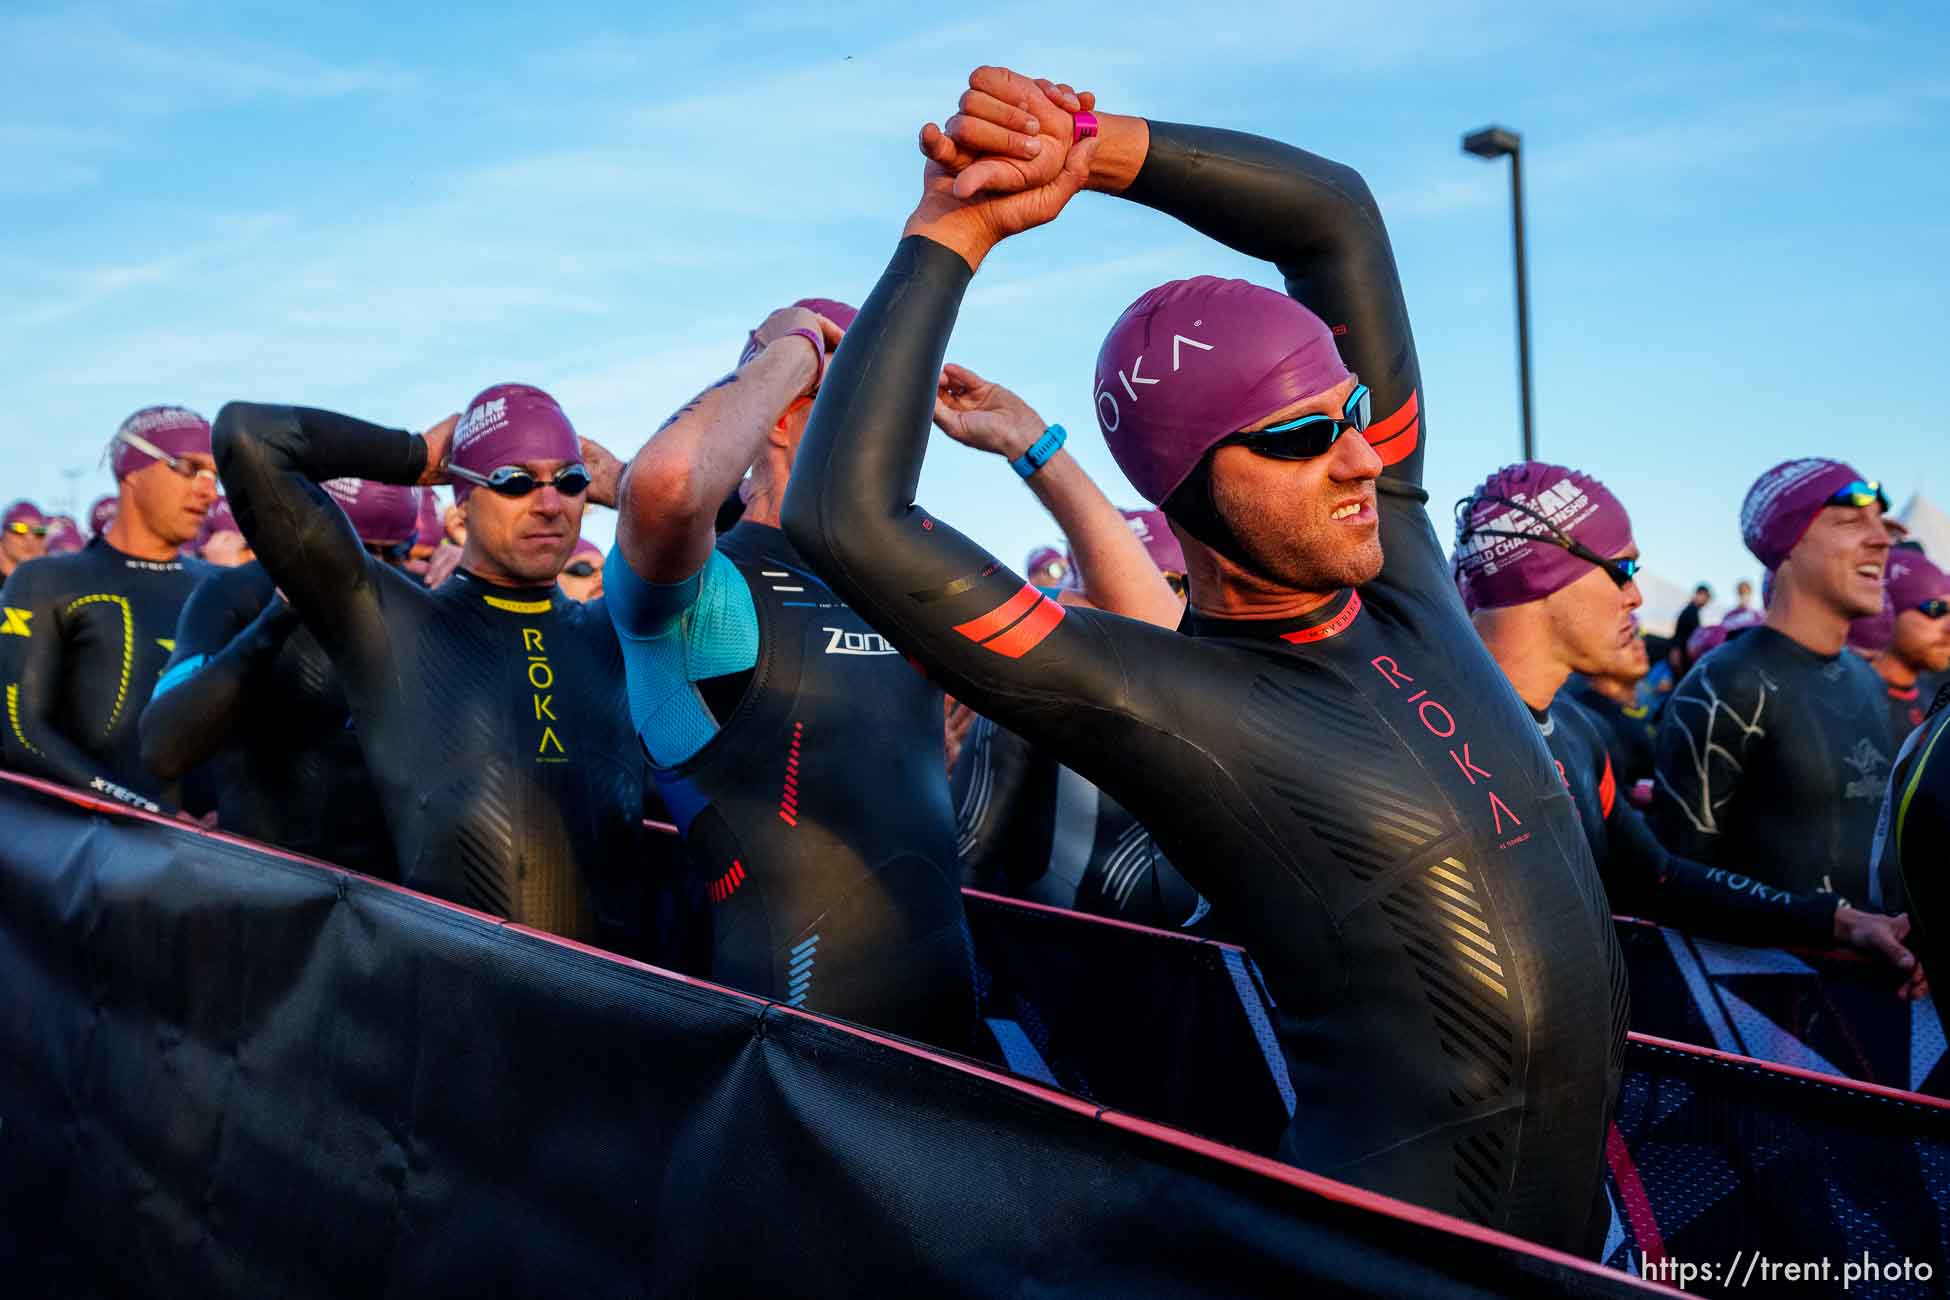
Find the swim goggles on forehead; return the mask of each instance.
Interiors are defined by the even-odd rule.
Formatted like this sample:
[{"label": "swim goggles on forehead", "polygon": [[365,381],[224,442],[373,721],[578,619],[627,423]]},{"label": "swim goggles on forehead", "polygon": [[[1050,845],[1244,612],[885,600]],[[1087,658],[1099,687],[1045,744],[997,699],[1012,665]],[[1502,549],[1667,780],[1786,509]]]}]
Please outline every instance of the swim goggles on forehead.
[{"label": "swim goggles on forehead", "polygon": [[[1459,546],[1473,536],[1491,536],[1552,543],[1604,570],[1619,589],[1634,581],[1643,566],[1639,558],[1613,558],[1603,556],[1569,535],[1532,507],[1515,500],[1499,496],[1476,496],[1458,500],[1456,507]],[[1529,516],[1549,530],[1550,536],[1481,527],[1469,522],[1477,507],[1486,503],[1505,506]]]},{"label": "swim goggles on forehead", "polygon": [[1841,488],[1824,503],[1830,506],[1845,506],[1855,508],[1865,508],[1872,504],[1879,505],[1885,513],[1889,510],[1889,503],[1878,481],[1858,479]]},{"label": "swim goggles on forehead", "polygon": [[1915,608],[1927,617],[1933,619],[1940,619],[1950,614],[1950,600],[1942,598],[1934,598],[1918,604]]},{"label": "swim goggles on forehead", "polygon": [[140,436],[131,432],[123,431],[117,433],[116,438],[136,450],[164,464],[175,473],[185,478],[206,478],[213,482],[217,479],[216,471],[212,468],[197,465],[185,458],[168,454]]},{"label": "swim goggles on forehead", "polygon": [[589,578],[597,572],[595,565],[589,560],[580,560],[567,565],[562,571],[562,575],[580,578]]},{"label": "swim goggles on forehead", "polygon": [[557,471],[551,479],[543,480],[525,467],[514,465],[500,466],[485,475],[451,464],[447,467],[453,476],[507,497],[521,497],[536,491],[546,482],[565,495],[578,496],[587,490],[592,480],[586,466],[580,463],[572,463]]},{"label": "swim goggles on forehead", "polygon": [[50,531],[50,526],[45,523],[32,523],[23,520],[10,523],[6,527],[6,531],[12,534],[21,535],[46,536]]},{"label": "swim goggles on forehead", "polygon": [[1365,431],[1371,421],[1372,394],[1368,387],[1358,383],[1343,404],[1344,416],[1337,417],[1323,413],[1310,414],[1257,431],[1235,433],[1223,439],[1219,445],[1242,445],[1263,456],[1287,460],[1302,460],[1324,455],[1348,430]]}]

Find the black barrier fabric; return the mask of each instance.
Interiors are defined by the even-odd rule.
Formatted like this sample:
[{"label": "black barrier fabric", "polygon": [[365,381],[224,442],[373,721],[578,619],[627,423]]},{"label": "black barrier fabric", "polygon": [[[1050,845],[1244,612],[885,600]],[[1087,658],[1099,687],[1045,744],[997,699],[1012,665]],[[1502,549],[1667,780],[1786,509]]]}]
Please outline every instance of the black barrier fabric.
[{"label": "black barrier fabric", "polygon": [[379,884],[136,815],[110,813],[7,779],[0,791],[0,1272],[11,1295],[197,1296],[1076,1295],[1626,1295],[1642,1284],[894,1041],[576,947]]},{"label": "black barrier fabric", "polygon": [[[1840,1294],[1848,1262],[1856,1266],[1847,1295],[1901,1297],[1942,1294],[1950,1241],[1950,1108],[1933,1098],[1902,1094],[1634,1034],[1628,1049],[1624,1087],[1608,1155],[1614,1223],[1602,1256],[1614,1268],[1700,1288],[1726,1286],[1724,1270],[1738,1264],[1752,1294]],[[1030,1007],[1051,1043],[1047,1066],[1060,1083],[1112,1105],[1126,1106],[1140,1095],[1179,1128],[1258,1131],[1279,1120],[1274,1079],[1250,1069],[1256,1053],[1252,1014],[1240,1015],[1221,945],[975,894],[968,905],[989,1018]],[[1621,921],[1621,938],[1635,951],[1633,1004],[1664,1008],[1672,1023],[1705,1033],[1678,963],[1648,961],[1645,947],[1678,952],[1690,939]],[[1134,1083],[1191,1042],[1230,1068],[1162,1089]],[[1709,948],[1721,971],[1789,972],[1789,953]],[[1147,1018],[1110,1011],[1116,1032],[1068,1032],[1118,1004],[1127,989],[1158,1000]],[[1765,1272],[1766,1261],[1801,1264],[1829,1260],[1829,1279]],[[1898,1008],[1886,984],[1862,985]]]},{"label": "black barrier fabric", "polygon": [[1289,1120],[1295,1102],[1259,975],[1242,948],[1111,921],[1075,925],[1076,913],[964,890],[968,921],[977,956],[977,987],[983,1019],[1000,1046],[1002,1063],[1090,1100],[1180,1127],[1249,1151],[1270,1155]]},{"label": "black barrier fabric", "polygon": [[1702,939],[1640,921],[1621,920],[1616,924],[1632,982],[1632,1028],[1639,1032],[1817,1072],[1942,1097],[1950,1097],[1950,1066],[1941,1020],[1929,999],[1907,1004],[1893,995],[1895,982],[1884,968],[1846,953],[1811,953],[1749,948]]},{"label": "black barrier fabric", "polygon": [[1610,1260],[1698,1294],[1847,1296],[1902,1300],[1945,1294],[1946,1225],[1950,1223],[1950,1107],[1935,1099],[1878,1090],[1635,1036],[1631,1044],[1612,1148],[1612,1171],[1627,1240],[1613,1245]]}]

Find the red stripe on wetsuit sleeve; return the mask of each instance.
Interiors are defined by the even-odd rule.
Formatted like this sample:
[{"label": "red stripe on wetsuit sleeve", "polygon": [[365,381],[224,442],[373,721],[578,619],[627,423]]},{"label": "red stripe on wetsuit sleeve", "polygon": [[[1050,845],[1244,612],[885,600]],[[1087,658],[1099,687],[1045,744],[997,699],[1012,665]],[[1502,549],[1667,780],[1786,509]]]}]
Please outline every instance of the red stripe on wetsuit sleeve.
[{"label": "red stripe on wetsuit sleeve", "polygon": [[1608,818],[1615,804],[1616,792],[1616,781],[1608,754],[1605,758],[1598,792],[1601,804],[1602,816]]},{"label": "red stripe on wetsuit sleeve", "polygon": [[1414,452],[1419,444],[1419,392],[1412,392],[1406,402],[1394,412],[1373,424],[1364,432],[1364,436],[1386,466],[1396,464]]},{"label": "red stripe on wetsuit sleeve", "polygon": [[1022,617],[1043,596],[1031,584],[1026,584],[1009,599],[980,617],[956,626],[954,630],[972,641],[983,642],[1001,632]]},{"label": "red stripe on wetsuit sleeve", "polygon": [[1041,643],[1065,617],[1064,607],[1039,594],[1039,602],[1027,616],[1003,633],[984,643],[984,648],[1008,658],[1020,658]]}]

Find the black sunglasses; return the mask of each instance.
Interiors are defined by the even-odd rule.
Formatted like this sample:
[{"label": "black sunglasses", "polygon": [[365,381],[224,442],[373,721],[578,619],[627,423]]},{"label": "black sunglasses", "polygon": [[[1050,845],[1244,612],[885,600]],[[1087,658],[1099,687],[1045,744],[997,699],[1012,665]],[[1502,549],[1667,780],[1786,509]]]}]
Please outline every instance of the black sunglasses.
[{"label": "black sunglasses", "polygon": [[1310,414],[1257,431],[1233,433],[1218,445],[1242,445],[1263,456],[1287,460],[1311,459],[1326,454],[1347,430],[1365,431],[1370,424],[1372,395],[1367,386],[1357,383],[1343,405],[1344,416],[1336,417],[1322,413]]},{"label": "black sunglasses", "polygon": [[[1613,558],[1603,556],[1564,532],[1539,512],[1521,502],[1498,496],[1479,496],[1458,500],[1456,507],[1459,546],[1473,536],[1490,536],[1551,542],[1604,570],[1620,590],[1634,580],[1643,567],[1640,558]],[[1550,531],[1550,536],[1473,526],[1467,521],[1478,505],[1488,502],[1506,506],[1532,517]]]},{"label": "black sunglasses", "polygon": [[[525,496],[539,489],[546,482],[524,467],[511,465],[498,467],[488,474],[482,475],[451,463],[448,470],[454,476],[507,497]],[[564,495],[579,496],[587,490],[592,480],[586,465],[575,463],[558,470],[548,482]]]},{"label": "black sunglasses", "polygon": [[410,540],[391,544],[368,542],[363,543],[365,549],[370,555],[389,563],[399,563],[408,556],[412,548],[413,542]]},{"label": "black sunglasses", "polygon": [[589,578],[597,572],[595,565],[588,560],[574,562],[568,565],[561,571],[563,575],[579,578]]},{"label": "black sunglasses", "polygon": [[1940,598],[1934,598],[1918,604],[1915,609],[1932,619],[1940,619],[1950,614],[1950,599]]}]

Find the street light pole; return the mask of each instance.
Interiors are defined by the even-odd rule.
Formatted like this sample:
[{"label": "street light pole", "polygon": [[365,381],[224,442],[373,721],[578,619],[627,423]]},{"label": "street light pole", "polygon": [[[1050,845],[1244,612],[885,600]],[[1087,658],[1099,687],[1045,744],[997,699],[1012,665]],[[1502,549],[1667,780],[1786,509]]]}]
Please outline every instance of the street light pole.
[{"label": "street light pole", "polygon": [[1464,151],[1487,161],[1508,155],[1510,167],[1522,426],[1522,450],[1525,461],[1535,459],[1535,448],[1527,296],[1527,276],[1521,160],[1521,136],[1506,128],[1491,126],[1464,136],[1462,146]]}]

